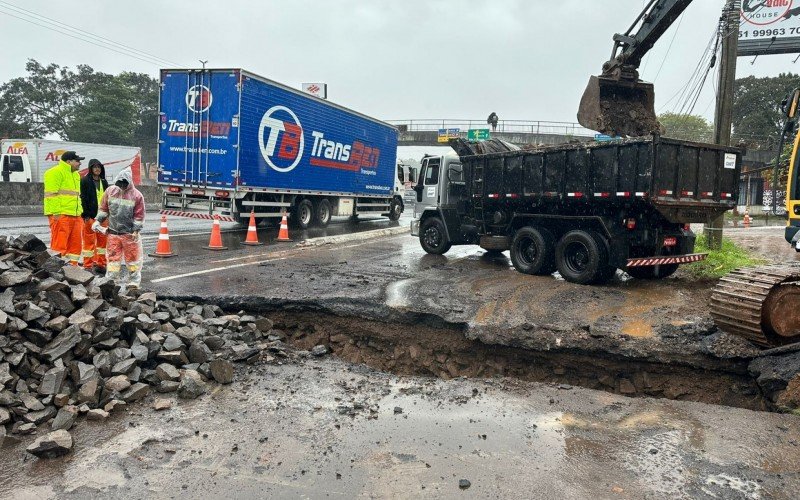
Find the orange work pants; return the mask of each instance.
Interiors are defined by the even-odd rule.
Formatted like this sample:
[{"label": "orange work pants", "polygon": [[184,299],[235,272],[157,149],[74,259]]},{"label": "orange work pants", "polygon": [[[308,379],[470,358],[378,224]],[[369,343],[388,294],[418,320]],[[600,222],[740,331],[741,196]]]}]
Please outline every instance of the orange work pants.
[{"label": "orange work pants", "polygon": [[[83,259],[83,268],[90,269],[95,265],[102,267],[106,267],[106,252],[107,236],[101,233],[96,233],[91,229],[92,225],[95,221],[92,217],[83,221],[83,249],[82,253]],[[107,220],[100,224],[104,227],[108,227],[108,222]]]},{"label": "orange work pants", "polygon": [[51,235],[51,242],[50,246],[52,250],[67,258],[71,265],[78,265],[78,261],[80,257],[82,245],[82,230],[83,232],[82,218],[78,216],[60,215],[49,215]]}]

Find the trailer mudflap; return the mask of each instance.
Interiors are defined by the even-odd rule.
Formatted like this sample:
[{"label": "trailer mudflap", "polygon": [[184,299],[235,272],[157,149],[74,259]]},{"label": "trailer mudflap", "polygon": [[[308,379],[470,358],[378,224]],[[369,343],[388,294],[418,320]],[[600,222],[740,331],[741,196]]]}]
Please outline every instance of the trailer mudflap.
[{"label": "trailer mudflap", "polygon": [[627,267],[639,267],[674,264],[682,264],[701,261],[705,259],[709,255],[706,253],[699,253],[697,254],[691,254],[675,256],[659,256],[640,258],[632,258],[627,260]]}]

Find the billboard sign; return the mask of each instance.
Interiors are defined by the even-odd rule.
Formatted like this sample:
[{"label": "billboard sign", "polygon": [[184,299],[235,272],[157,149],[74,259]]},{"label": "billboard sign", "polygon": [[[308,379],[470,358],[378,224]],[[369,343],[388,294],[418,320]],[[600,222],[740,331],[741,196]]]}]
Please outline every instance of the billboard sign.
[{"label": "billboard sign", "polygon": [[748,56],[800,52],[800,0],[743,0],[741,4],[738,49],[738,56]]}]

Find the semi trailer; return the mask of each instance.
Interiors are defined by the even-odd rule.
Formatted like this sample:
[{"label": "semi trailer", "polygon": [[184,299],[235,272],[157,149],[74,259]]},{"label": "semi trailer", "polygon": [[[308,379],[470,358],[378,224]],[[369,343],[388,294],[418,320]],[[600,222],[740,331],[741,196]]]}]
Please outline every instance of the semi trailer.
[{"label": "semi trailer", "polygon": [[163,212],[172,215],[245,222],[252,210],[257,219],[280,218],[286,212],[297,227],[327,226],[332,216],[384,215],[396,221],[403,211],[403,186],[398,178],[396,161],[398,130],[384,122],[241,69],[161,70],[159,114],[158,180],[164,191]]}]

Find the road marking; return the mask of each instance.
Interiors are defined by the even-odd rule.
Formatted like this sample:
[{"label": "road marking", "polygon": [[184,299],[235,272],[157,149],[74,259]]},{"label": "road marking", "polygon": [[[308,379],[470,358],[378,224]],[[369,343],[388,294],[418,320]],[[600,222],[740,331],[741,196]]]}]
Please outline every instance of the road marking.
[{"label": "road marking", "polygon": [[[277,253],[275,257],[251,262],[246,262],[197,271],[150,280],[151,283],[157,283],[216,272],[236,268],[254,265],[258,265],[263,263],[288,259],[292,253],[299,252],[306,252],[314,247],[306,248],[295,248]],[[370,243],[372,241],[366,241],[356,244],[334,247],[338,250],[360,246]],[[260,254],[234,259],[239,260],[247,258],[258,258],[266,254]],[[224,261],[214,261],[216,262],[223,262]]]}]

